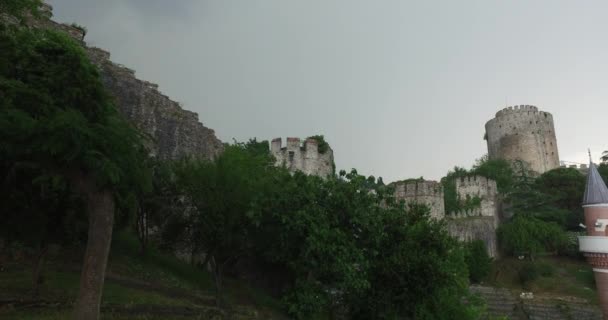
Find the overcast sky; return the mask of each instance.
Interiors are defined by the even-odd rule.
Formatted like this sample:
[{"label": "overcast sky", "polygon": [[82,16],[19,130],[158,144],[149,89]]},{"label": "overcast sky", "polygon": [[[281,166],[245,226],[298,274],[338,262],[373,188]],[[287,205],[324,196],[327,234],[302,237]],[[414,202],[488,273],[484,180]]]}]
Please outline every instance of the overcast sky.
[{"label": "overcast sky", "polygon": [[608,112],[608,1],[508,1],[298,0],[51,0],[56,21],[76,22],[88,28],[87,43],[112,51],[112,60],[136,70],[138,77],[159,84],[160,90],[199,115],[202,124],[213,129],[222,141],[244,141],[253,136],[263,140],[286,136],[303,137],[322,133],[333,148],[338,169],[357,168],[361,174],[383,176],[386,182],[411,177],[440,178],[455,165],[468,167],[488,150],[483,139],[485,122],[506,105],[531,104],[554,115],[560,160],[587,162],[586,149],[590,147],[596,158],[608,147],[606,139]]}]

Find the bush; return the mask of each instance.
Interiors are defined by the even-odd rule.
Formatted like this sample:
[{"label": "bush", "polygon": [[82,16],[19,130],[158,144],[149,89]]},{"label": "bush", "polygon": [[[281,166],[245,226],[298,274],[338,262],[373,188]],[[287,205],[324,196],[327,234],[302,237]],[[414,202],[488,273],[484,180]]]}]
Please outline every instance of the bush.
[{"label": "bush", "polygon": [[518,276],[521,283],[524,287],[528,286],[530,282],[536,280],[539,276],[539,269],[537,265],[532,262],[526,262],[519,268],[518,272]]},{"label": "bush", "polygon": [[553,275],[555,271],[555,268],[549,263],[544,262],[540,262],[537,264],[537,268],[540,275],[544,277],[549,277]]},{"label": "bush", "polygon": [[534,217],[527,216],[519,214],[515,216],[511,221],[500,226],[497,231],[498,238],[502,249],[506,254],[514,256],[523,255],[533,257],[539,253],[548,252],[556,253],[564,250],[567,245],[568,241],[566,233],[556,223],[543,221]]},{"label": "bush", "polygon": [[465,261],[467,265],[469,272],[469,278],[472,283],[479,283],[490,273],[491,267],[492,258],[488,255],[486,246],[484,242],[480,240],[475,240],[470,242],[465,245]]}]

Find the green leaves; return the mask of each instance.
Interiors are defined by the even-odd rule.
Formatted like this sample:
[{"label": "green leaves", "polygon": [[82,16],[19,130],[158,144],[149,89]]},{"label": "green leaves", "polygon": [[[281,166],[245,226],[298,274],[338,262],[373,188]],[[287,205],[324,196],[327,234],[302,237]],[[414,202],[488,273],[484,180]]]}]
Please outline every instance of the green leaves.
[{"label": "green leaves", "polygon": [[515,215],[511,221],[503,224],[498,228],[497,233],[499,241],[505,253],[514,256],[524,255],[532,258],[540,253],[551,252],[557,252],[565,248],[568,242],[566,234],[556,223],[543,221],[533,217],[519,214],[521,215]]}]

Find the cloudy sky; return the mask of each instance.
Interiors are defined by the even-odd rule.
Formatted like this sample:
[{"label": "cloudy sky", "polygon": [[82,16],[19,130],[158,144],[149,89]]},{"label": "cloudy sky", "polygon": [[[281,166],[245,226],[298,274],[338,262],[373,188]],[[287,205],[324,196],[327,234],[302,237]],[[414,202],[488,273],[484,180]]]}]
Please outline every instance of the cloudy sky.
[{"label": "cloudy sky", "polygon": [[437,180],[454,166],[469,166],[487,151],[483,138],[485,122],[506,105],[531,104],[554,115],[561,160],[585,162],[587,146],[598,157],[608,146],[606,139],[608,112],[608,1],[516,1],[292,0],[49,0],[54,8],[55,19],[62,22],[76,22],[88,28],[87,43],[112,51],[112,60],[137,70],[137,77],[160,84],[160,90],[199,115],[204,125],[213,129],[222,141],[257,139],[323,134],[334,149],[337,167],[341,169],[357,168],[360,173],[384,177],[386,181],[422,176]]}]

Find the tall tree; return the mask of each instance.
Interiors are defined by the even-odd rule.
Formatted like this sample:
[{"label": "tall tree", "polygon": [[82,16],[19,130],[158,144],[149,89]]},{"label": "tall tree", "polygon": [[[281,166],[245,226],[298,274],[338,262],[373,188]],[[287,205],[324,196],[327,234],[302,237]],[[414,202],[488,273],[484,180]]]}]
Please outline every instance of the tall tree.
[{"label": "tall tree", "polygon": [[177,165],[175,171],[179,193],[184,195],[187,203],[191,204],[189,212],[179,218],[178,223],[173,224],[173,235],[179,236],[175,240],[185,236],[185,241],[193,254],[205,254],[203,265],[209,264],[213,272],[219,305],[222,300],[223,279],[225,270],[248,252],[250,244],[247,238],[248,214],[251,202],[265,179],[273,168],[267,145],[263,147],[263,143],[252,140],[247,143],[239,143],[227,146],[223,154],[213,162],[205,160],[187,159]]},{"label": "tall tree", "polygon": [[82,271],[80,290],[76,303],[74,315],[76,319],[98,319],[105,272],[110,247],[115,205],[113,192],[119,184],[145,184],[148,179],[138,165],[141,161],[138,149],[142,137],[121,118],[105,92],[97,70],[87,59],[82,47],[64,35],[55,32],[20,29],[0,25],[0,137],[3,142],[0,148],[0,158],[10,164],[6,169],[5,176],[19,167],[36,167],[40,175],[58,175],[66,179],[83,197],[89,222],[87,244]]}]

